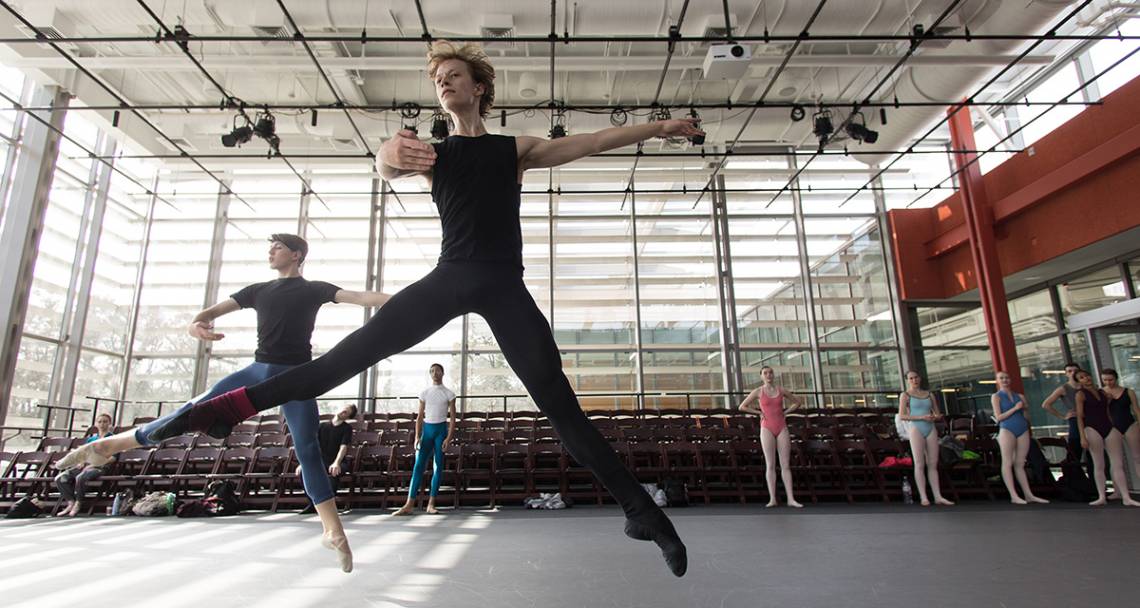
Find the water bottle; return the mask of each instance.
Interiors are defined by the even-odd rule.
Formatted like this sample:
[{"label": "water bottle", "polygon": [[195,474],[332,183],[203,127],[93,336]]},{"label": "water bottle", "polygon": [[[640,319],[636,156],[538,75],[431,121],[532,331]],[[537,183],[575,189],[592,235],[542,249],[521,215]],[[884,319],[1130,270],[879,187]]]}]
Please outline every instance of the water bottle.
[{"label": "water bottle", "polygon": [[902,480],[902,489],[904,504],[910,505],[914,504],[912,487],[908,477],[904,476]]},{"label": "water bottle", "polygon": [[114,497],[112,506],[110,508],[109,515],[116,516],[121,515],[122,497],[123,498],[121,493],[117,493]]}]

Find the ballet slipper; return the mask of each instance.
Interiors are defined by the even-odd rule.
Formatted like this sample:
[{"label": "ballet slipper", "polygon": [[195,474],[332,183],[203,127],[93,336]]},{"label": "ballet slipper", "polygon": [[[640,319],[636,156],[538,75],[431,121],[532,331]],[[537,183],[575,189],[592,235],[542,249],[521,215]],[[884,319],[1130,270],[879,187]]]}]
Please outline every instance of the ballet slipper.
[{"label": "ballet slipper", "polygon": [[655,542],[660,549],[668,567],[675,576],[680,577],[684,575],[687,569],[687,550],[667,516],[659,509],[648,515],[627,518],[624,529],[625,534],[631,539]]}]

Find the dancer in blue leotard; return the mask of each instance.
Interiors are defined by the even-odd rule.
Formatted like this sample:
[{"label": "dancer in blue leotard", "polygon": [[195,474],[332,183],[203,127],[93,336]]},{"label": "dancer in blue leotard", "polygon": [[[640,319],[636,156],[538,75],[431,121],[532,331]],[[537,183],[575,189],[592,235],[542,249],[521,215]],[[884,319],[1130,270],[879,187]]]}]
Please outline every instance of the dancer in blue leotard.
[{"label": "dancer in blue leotard", "polygon": [[[1023,395],[1013,392],[1010,375],[1000,370],[996,375],[996,382],[999,389],[991,398],[994,419],[999,423],[998,441],[1002,458],[1002,478],[1013,504],[1025,505],[1029,502],[1048,503],[1047,500],[1037,497],[1032,493],[1025,470],[1025,464],[1031,441],[1030,425],[1025,413],[1028,407]],[[1025,498],[1019,497],[1014,486],[1014,476],[1020,486]]]},{"label": "dancer in blue leotard", "polygon": [[935,394],[923,386],[923,379],[916,371],[909,371],[907,375],[908,389],[900,396],[899,409],[899,418],[908,422],[908,438],[910,442],[914,464],[915,479],[922,506],[929,506],[930,502],[926,493],[927,480],[933,492],[936,504],[949,506],[955,504],[941,496],[940,481],[938,470],[939,442],[937,431],[934,423],[942,418],[937,402]]}]

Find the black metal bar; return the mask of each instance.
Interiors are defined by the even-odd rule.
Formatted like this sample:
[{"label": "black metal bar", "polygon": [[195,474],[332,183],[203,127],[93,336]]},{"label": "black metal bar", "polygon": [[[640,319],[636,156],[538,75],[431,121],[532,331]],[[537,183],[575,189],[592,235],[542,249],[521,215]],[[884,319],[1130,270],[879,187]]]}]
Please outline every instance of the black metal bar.
[{"label": "black metal bar", "polygon": [[684,0],[677,23],[669,28],[670,34],[670,41],[667,45],[667,51],[664,66],[661,73],[654,96],[650,105],[656,107],[660,99],[660,94],[662,89],[675,51],[676,45],[672,40],[674,30],[678,35],[683,24],[689,3],[689,0]]},{"label": "black metal bar", "polygon": [[[82,150],[87,153],[86,157],[102,163],[140,188],[149,196],[154,196],[159,200],[174,209],[179,210],[172,202],[154,192],[151,188],[140,182],[135,178],[116,166],[112,161],[119,157],[114,156],[108,157],[99,155],[94,151],[72,137],[66,134],[63,129],[56,128],[47,120],[32,111],[20,108],[19,102],[0,90],[0,97],[12,104],[17,109],[27,112],[29,116]],[[179,155],[173,157],[184,158]]]},{"label": "black metal bar", "polygon": [[[426,41],[430,42],[434,39],[430,33],[422,7],[420,0],[415,0],[415,4],[419,20],[420,20],[422,32],[421,41]],[[357,40],[361,40],[363,38],[356,38]]]},{"label": "black metal bar", "polygon": [[[815,9],[802,29],[800,35],[785,54],[782,61],[775,71],[768,79],[768,83],[763,91],[757,98],[757,102],[763,102],[767,95],[771,91],[779,77],[804,40],[808,38],[811,27],[824,7],[827,0],[820,0]],[[693,208],[695,209],[714,182],[715,178],[723,168],[726,161],[723,157],[714,169],[701,193],[693,203]],[[726,147],[731,150],[741,138],[748,127],[759,106],[754,106],[730,143],[726,143]]]},{"label": "black metal bar", "polygon": [[[1050,101],[975,101],[971,99],[963,101],[884,101],[880,102],[836,101],[813,102],[813,107],[828,108],[848,108],[856,104],[865,108],[945,107],[961,103],[967,107],[1026,107],[1059,105],[1076,106],[1103,106],[1103,101],[1066,100]],[[663,109],[674,110],[695,109],[700,110],[721,109],[728,110],[755,107],[759,109],[789,109],[803,104],[785,101],[765,101],[748,104],[716,103],[634,104],[559,104],[559,108],[569,112],[608,114],[615,110],[631,111]],[[70,111],[111,111],[120,110],[177,111],[181,112],[194,111],[225,112],[216,104],[143,104],[121,105],[89,105],[69,107]],[[336,104],[283,104],[246,102],[248,106],[277,111],[304,111],[340,109]],[[400,112],[400,104],[350,104],[346,102],[342,109],[372,112]],[[550,102],[544,101],[537,104],[495,104],[494,109],[518,112],[547,109]],[[424,112],[442,111],[442,106],[418,104]],[[52,106],[28,106],[29,111],[50,111]],[[0,108],[2,112],[11,108]]]},{"label": "black metal bar", "polygon": [[282,0],[277,0],[278,5],[294,32],[294,38],[301,42],[303,47],[336,100],[336,106],[342,110],[359,139],[362,146],[369,156],[374,156],[366,139],[350,113],[345,107],[345,103],[313,51],[308,41]]},{"label": "black metal bar", "polygon": [[[18,12],[6,0],[0,0],[0,5],[37,36],[38,42],[47,44],[56,52],[123,106],[129,108],[129,104],[99,77],[81,64],[66,51]],[[189,160],[220,185],[223,193],[233,196],[253,210],[252,206],[239,195],[233,192],[225,182],[199,162],[180,145],[168,136],[140,111],[131,108],[131,112]]]},{"label": "black metal bar", "polygon": [[[1046,38],[1036,42],[1025,49],[1007,65],[979,87],[974,94],[965,99],[969,100],[975,98],[1008,72],[1042,43]],[[966,106],[960,103],[953,104],[944,116],[925,133],[918,138],[911,146],[917,145],[931,135],[949,120],[951,113],[959,111]],[[1054,31],[1069,21],[1092,2],[1092,0],[1085,0],[1056,24],[1050,31]],[[864,184],[864,188],[870,185],[904,156],[900,154],[891,160]],[[840,208],[855,197],[856,192],[840,205]]]},{"label": "black metal bar", "polygon": [[[1049,108],[1010,132],[1003,138],[995,143],[990,149],[983,151],[979,154],[975,153],[973,158],[955,170],[948,176],[936,185],[941,186],[947,181],[952,179],[966,169],[978,162],[986,154],[996,151],[997,147],[1025,129],[1048,113]],[[1104,75],[1140,51],[1140,46],[1137,46],[1112,64],[1096,74],[1086,82],[1080,85],[1068,95],[1075,95]],[[906,206],[909,207],[933,191],[933,186]]]},{"label": "black metal bar", "polygon": [[[525,196],[550,194],[562,196],[591,195],[667,194],[686,195],[697,192],[698,188],[684,189],[623,189],[583,190],[560,188],[539,190],[523,190],[520,194]],[[810,194],[833,192],[849,192],[860,189],[857,185],[848,187],[836,187],[768,188],[725,188],[724,193],[741,193],[798,192]],[[926,189],[926,187],[910,186],[879,187],[865,188],[866,191],[893,192],[914,192]],[[351,191],[325,191],[326,196],[345,196],[378,194],[384,191],[360,190]],[[399,193],[409,197],[431,197],[431,192],[408,192]],[[281,196],[280,192],[247,192],[247,196]],[[950,186],[932,186],[932,188],[954,192],[957,188]],[[313,218],[314,221],[331,218]],[[388,194],[397,194],[389,189]],[[841,215],[853,215],[848,212]],[[200,194],[197,196],[207,196],[207,194]]]},{"label": "black metal bar", "polygon": [[[1140,35],[1110,34],[1083,35],[1048,33],[1042,34],[995,33],[991,34],[933,34],[925,38],[929,41],[1088,41],[1112,40],[1129,41],[1140,40]],[[305,36],[307,42],[382,43],[424,43],[423,37],[393,36],[370,36],[325,34]],[[866,42],[910,42],[913,35],[887,34],[837,34],[833,35],[813,35],[805,43]],[[561,35],[557,40],[565,44],[632,43],[661,43],[670,41],[669,36],[573,36]],[[261,43],[294,44],[299,40],[272,36],[238,35],[193,35],[184,39],[188,42],[201,43]],[[154,43],[153,36],[116,35],[112,36],[70,36],[49,39],[58,43],[70,44],[133,43]],[[506,38],[475,36],[448,36],[449,41],[467,43],[549,43],[549,36],[517,36]],[[735,36],[734,41],[741,43],[764,43],[768,44],[793,43],[802,40],[802,34],[788,35],[771,34],[767,36]],[[0,37],[0,44],[44,44],[49,38]],[[674,40],[681,42],[716,43],[725,41],[723,37],[683,36]]]},{"label": "black metal bar", "polygon": [[[889,79],[911,57],[921,44],[930,39],[924,36],[920,38],[912,38],[906,53],[896,62],[890,71],[883,77],[879,81],[869,94],[865,97],[865,101],[869,101],[875,92],[879,90]],[[934,31],[949,15],[961,0],[953,0],[931,25],[928,31]],[[810,157],[802,165],[798,166],[795,174],[791,176],[785,186],[790,187],[810,164],[820,156],[818,154]],[[841,124],[832,133],[838,133],[849,124],[852,118],[861,106],[858,104],[853,107],[851,112]],[[817,151],[822,151],[830,135],[825,138],[821,138]],[[781,193],[777,193],[765,206],[766,209],[777,200]]]},{"label": "black metal bar", "polygon": [[[145,10],[164,32],[168,40],[174,42],[191,61],[199,71],[222,95],[227,108],[236,108],[240,115],[250,124],[254,122],[246,112],[246,103],[230,93],[201,63],[189,50],[188,46],[172,31],[168,27],[157,14],[153,12],[144,0],[135,0]],[[272,156],[281,159],[301,182],[304,190],[315,196],[327,209],[328,205],[318,193],[314,192],[309,182],[293,165],[286,156],[281,153],[278,143],[271,142]]]},{"label": "black metal bar", "polygon": [[[727,156],[741,158],[779,156],[808,156],[818,154],[824,156],[852,156],[894,154],[937,154],[942,155],[958,153],[983,153],[987,150],[958,150],[936,149],[912,150],[861,150],[825,150],[821,152],[802,150],[754,152],[731,150],[720,152],[712,151],[690,152],[608,152],[591,155],[588,158],[627,158],[631,157],[662,158],[701,158]],[[289,154],[290,159],[338,159],[369,158],[362,153],[311,153],[309,154]],[[195,154],[196,159],[266,159],[265,154],[235,153],[220,153],[218,154]],[[113,156],[86,156],[84,157],[126,159],[177,159],[185,157],[177,154],[146,154],[136,155],[124,154]],[[1005,151],[1012,153],[1023,152],[1022,148]]]}]

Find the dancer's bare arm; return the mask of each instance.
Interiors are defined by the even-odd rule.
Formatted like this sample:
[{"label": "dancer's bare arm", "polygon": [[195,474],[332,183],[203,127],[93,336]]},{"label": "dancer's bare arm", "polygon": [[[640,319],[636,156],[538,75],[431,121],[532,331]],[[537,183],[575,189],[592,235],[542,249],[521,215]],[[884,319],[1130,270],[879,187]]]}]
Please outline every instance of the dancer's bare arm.
[{"label": "dancer's bare arm", "polygon": [[348,448],[348,444],[341,444],[333,463],[330,464],[328,469],[329,475],[336,477],[340,475],[342,471],[342,467],[341,464],[343,459],[347,453]]},{"label": "dancer's bare arm", "polygon": [[940,408],[939,401],[937,395],[934,391],[930,391],[930,397],[932,404],[932,409],[931,420],[936,421],[942,419],[943,415]]},{"label": "dancer's bare arm", "polygon": [[456,399],[452,398],[449,402],[449,409],[448,430],[444,440],[444,446],[449,445],[454,435],[456,410]]},{"label": "dancer's bare arm", "polygon": [[1083,391],[1076,394],[1076,409],[1077,413],[1078,429],[1080,436],[1079,438],[1081,443],[1082,448],[1088,449],[1088,440],[1085,433],[1085,424],[1084,420],[1085,416],[1085,396]]},{"label": "dancer's bare arm", "polygon": [[520,174],[527,169],[554,167],[594,154],[640,142],[655,137],[687,137],[705,134],[697,126],[699,119],[687,118],[653,122],[645,124],[625,127],[614,127],[587,134],[573,135],[550,140],[526,136],[516,138]]},{"label": "dancer's bare arm", "polygon": [[1064,386],[1056,388],[1042,403],[1042,408],[1049,413],[1058,418],[1067,419],[1073,415],[1071,414],[1061,414],[1053,405],[1063,394]]},{"label": "dancer's bare arm", "polygon": [[898,414],[900,419],[906,421],[911,421],[915,419],[910,415],[909,398],[909,393],[905,392],[900,396],[899,405],[899,410]]},{"label": "dancer's bare arm", "polygon": [[415,175],[423,175],[430,183],[432,170],[436,157],[435,150],[430,144],[420,141],[411,130],[405,129],[400,131],[392,138],[382,144],[376,157],[375,165],[378,172],[384,179],[389,180]]},{"label": "dancer's bare arm", "polygon": [[792,402],[792,406],[785,409],[785,413],[790,413],[798,409],[803,406],[803,400],[793,393],[786,390],[781,387],[780,390],[784,398]]},{"label": "dancer's bare arm", "polygon": [[419,403],[418,414],[416,418],[415,428],[413,440],[415,448],[418,450],[422,431],[423,420],[425,411],[425,402],[420,398]]},{"label": "dancer's bare arm", "polygon": [[753,406],[758,402],[758,394],[759,388],[751,391],[741,403],[739,409],[742,411],[762,416],[762,412]]},{"label": "dancer's bare arm", "polygon": [[337,303],[345,303],[354,304],[365,307],[382,307],[391,297],[391,295],[383,292],[359,291],[353,291],[341,289],[336,292],[333,299]]},{"label": "dancer's bare arm", "polygon": [[240,305],[232,298],[228,298],[198,313],[194,318],[188,328],[189,335],[203,341],[216,341],[224,338],[224,334],[213,331],[214,326],[213,321],[219,317],[240,310]]}]

